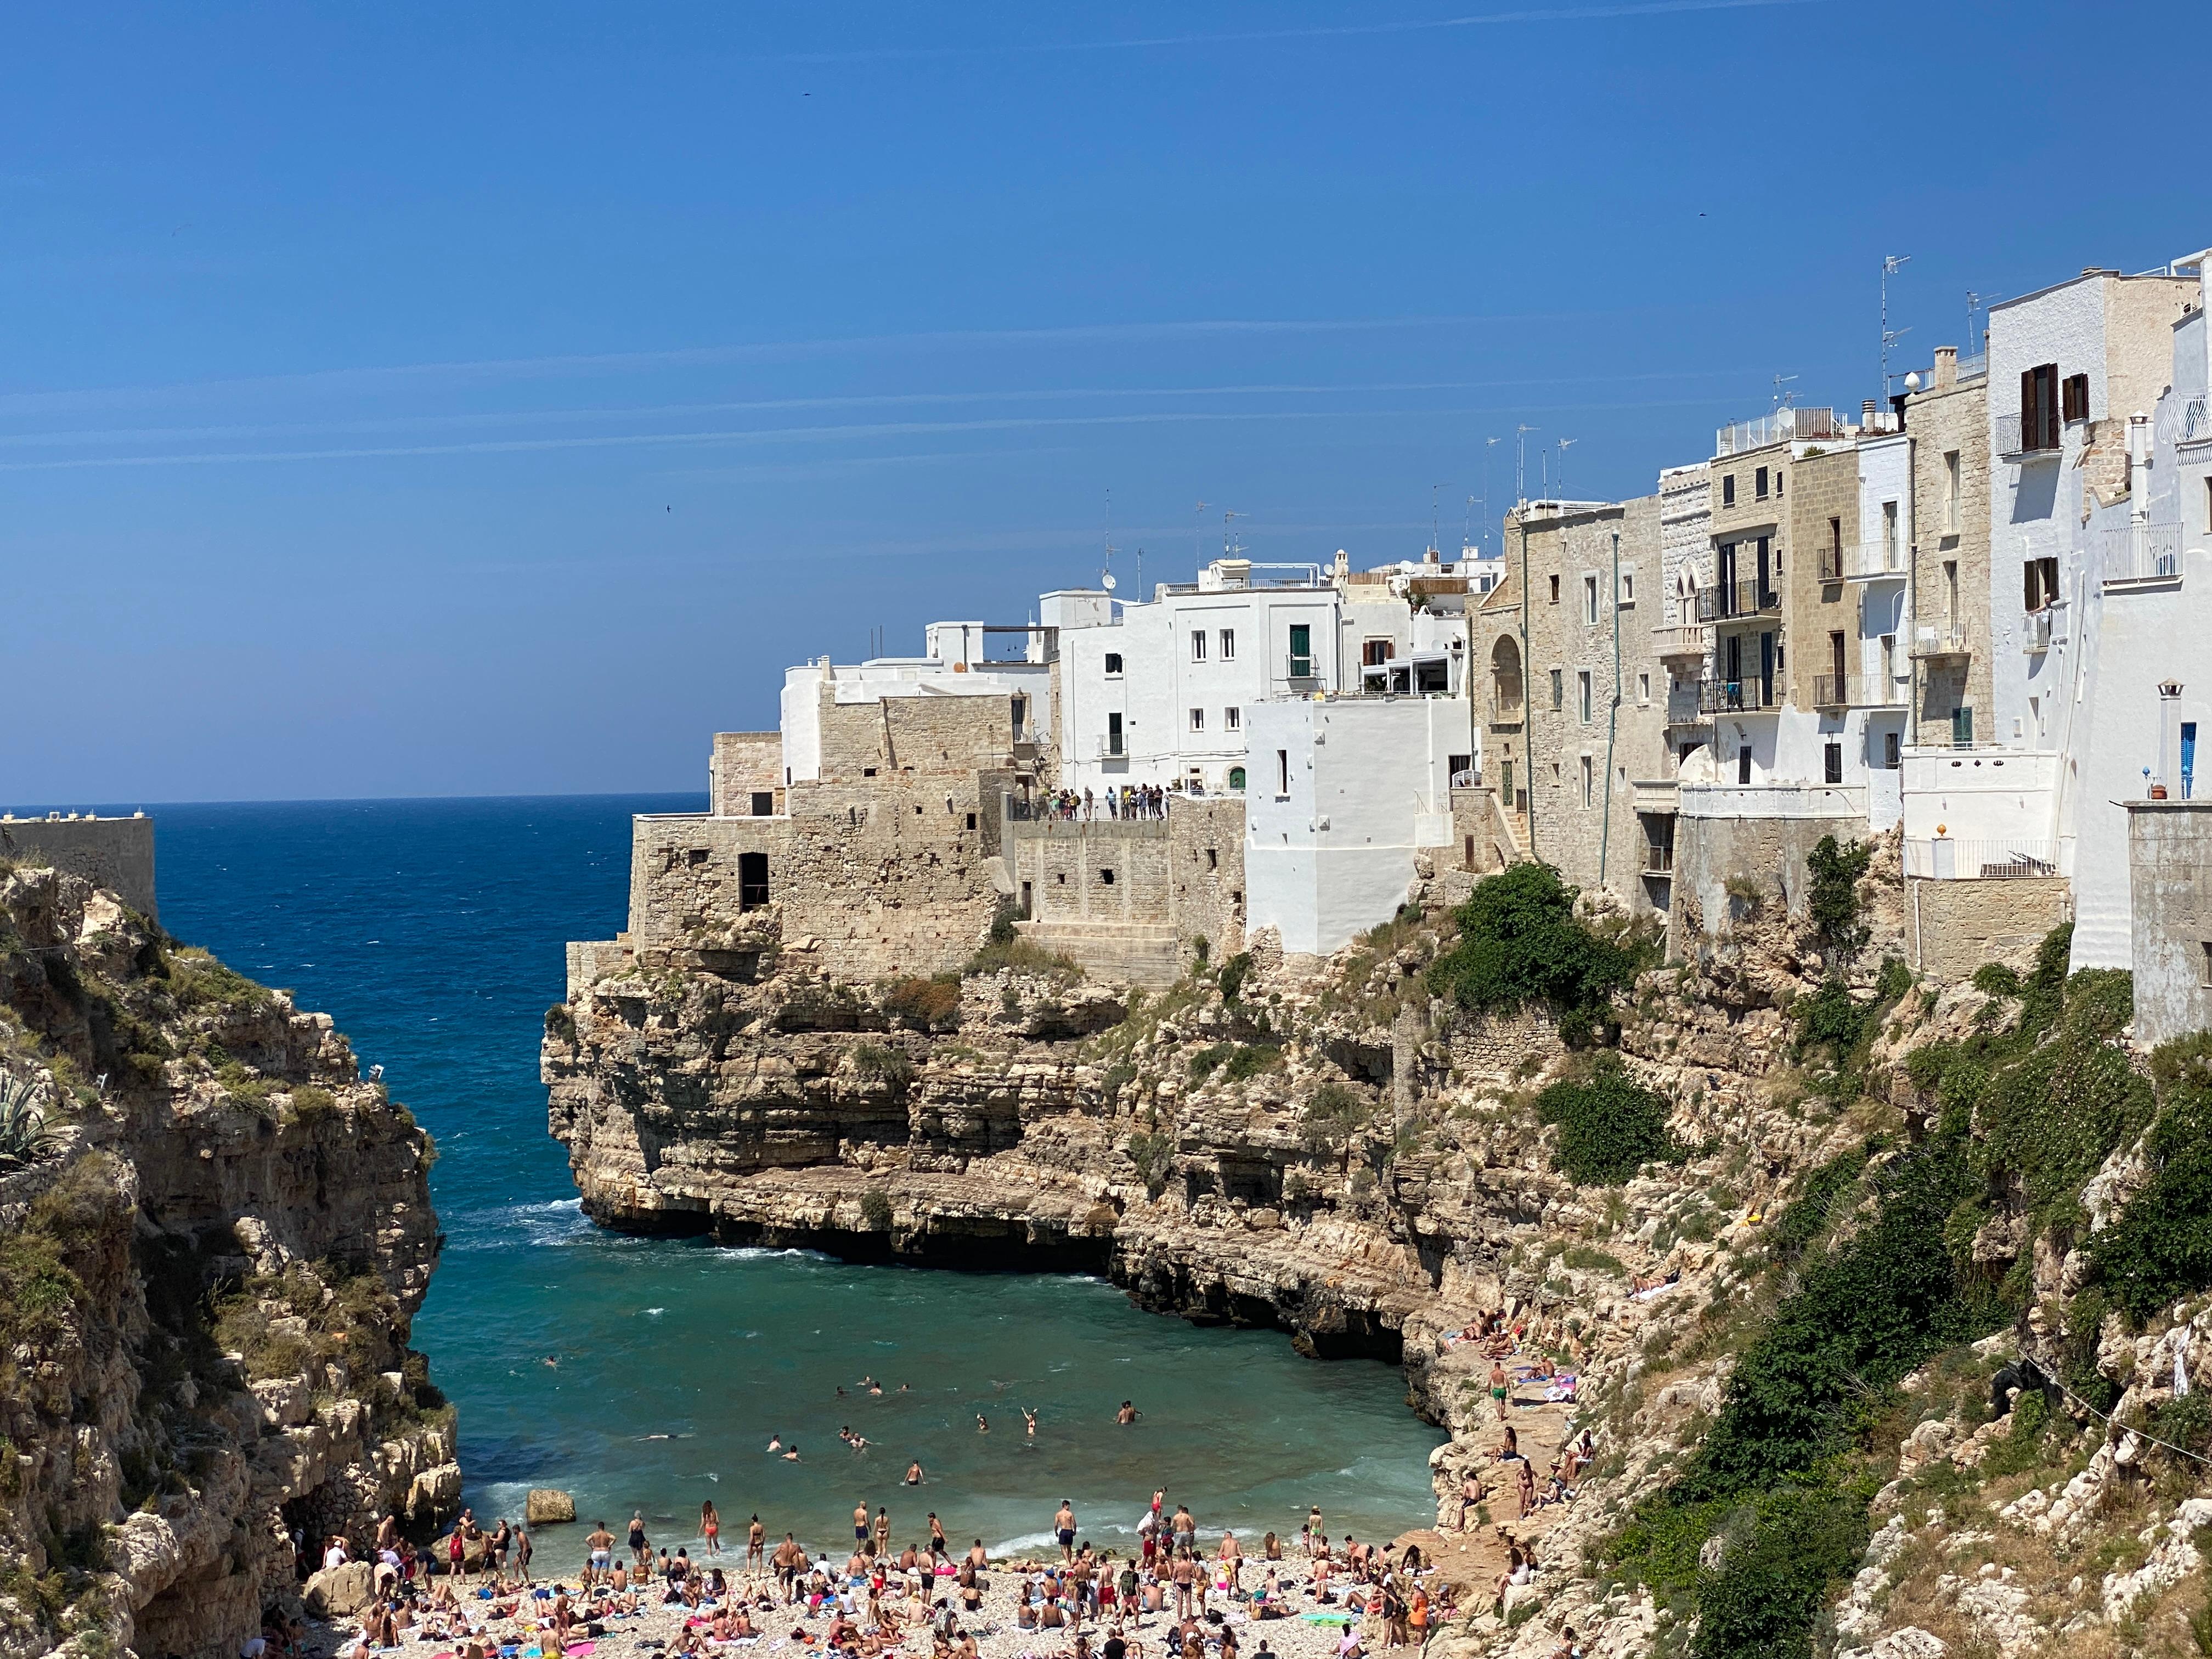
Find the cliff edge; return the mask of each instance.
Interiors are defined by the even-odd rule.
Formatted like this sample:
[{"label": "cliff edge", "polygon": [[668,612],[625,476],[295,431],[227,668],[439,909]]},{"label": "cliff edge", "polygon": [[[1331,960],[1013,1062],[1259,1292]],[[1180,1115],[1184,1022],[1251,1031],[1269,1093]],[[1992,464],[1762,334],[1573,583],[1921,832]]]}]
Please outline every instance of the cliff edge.
[{"label": "cliff edge", "polygon": [[386,1511],[427,1522],[459,1493],[453,1416],[407,1340],[440,1250],[427,1180],[431,1140],[380,1084],[365,1082],[333,1022],[179,944],[111,892],[49,866],[0,863],[0,1653],[18,1659],[52,1651],[101,1659],[118,1652],[230,1659],[272,1609],[296,1607],[302,1577],[294,1540],[313,1553],[328,1532],[367,1532]]}]

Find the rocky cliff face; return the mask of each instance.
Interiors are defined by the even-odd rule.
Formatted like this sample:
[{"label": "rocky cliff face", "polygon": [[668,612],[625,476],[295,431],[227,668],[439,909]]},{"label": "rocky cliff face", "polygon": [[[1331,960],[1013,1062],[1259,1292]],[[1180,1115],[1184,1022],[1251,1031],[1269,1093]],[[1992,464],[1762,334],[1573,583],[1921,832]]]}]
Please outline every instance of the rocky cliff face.
[{"label": "rocky cliff face", "polygon": [[[586,1211],[605,1225],[811,1244],[860,1256],[1087,1267],[1164,1313],[1285,1327],[1312,1353],[1379,1353],[1403,1363],[1412,1406],[1453,1432],[1433,1462],[1442,1522],[1456,1528],[1462,1476],[1493,1480],[1477,1516],[1539,1547],[1535,1579],[1492,1600],[1504,1543],[1493,1532],[1431,1537],[1470,1591],[1442,1643],[1457,1655],[1550,1655],[1571,1626],[1594,1654],[1870,1651],[1886,1659],[2112,1639],[2140,1627],[2197,1566],[2186,1460],[2109,1423],[2161,1411],[2212,1452],[2212,1415],[2175,1417],[2172,1358],[2204,1297],[2125,1319],[2094,1288],[2086,1239],[2148,1180],[2142,1133],[2155,1111],[2109,988],[2064,986],[2063,939],[2036,975],[1943,989],[1914,985],[1898,961],[1900,884],[1893,843],[1830,872],[1818,916],[1745,893],[1717,933],[1613,999],[1609,1054],[1567,1050],[1543,1013],[1469,1012],[1430,974],[1459,925],[1441,908],[1400,920],[1324,964],[1241,957],[1152,997],[1085,983],[1022,946],[985,948],[965,975],[848,983],[805,951],[720,972],[684,951],[600,947],[547,1021],[544,1070]],[[1572,1501],[1526,1518],[1497,1486],[1488,1357],[1457,1332],[1483,1309],[1510,1313],[1522,1350],[1579,1373],[1580,1403],[1515,1411],[1540,1470],[1569,1431],[1590,1428],[1598,1450]],[[2072,1380],[2021,1419],[2021,1358]],[[2075,1134],[2067,1104],[2094,1073],[2094,1133]],[[2212,1383],[2212,1342],[2187,1352]]]},{"label": "rocky cliff face", "polygon": [[427,1182],[429,1138],[379,1085],[365,1083],[332,1024],[169,939],[106,893],[53,869],[0,866],[0,1066],[15,1093],[33,1098],[52,1133],[44,1144],[0,1144],[0,1654],[229,1656],[297,1590],[291,1536],[365,1529],[387,1510],[424,1520],[459,1496],[452,1417],[406,1340],[439,1251]]}]

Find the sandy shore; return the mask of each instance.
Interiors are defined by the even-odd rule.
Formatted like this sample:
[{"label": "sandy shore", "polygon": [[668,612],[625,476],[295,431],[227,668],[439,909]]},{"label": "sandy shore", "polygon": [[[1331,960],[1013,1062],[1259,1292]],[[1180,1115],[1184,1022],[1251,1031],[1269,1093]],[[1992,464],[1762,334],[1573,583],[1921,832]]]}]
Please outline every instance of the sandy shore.
[{"label": "sandy shore", "polygon": [[[1273,1564],[1289,1616],[1256,1620],[1248,1606],[1216,1589],[1207,1604],[1235,1633],[1242,1659],[1252,1659],[1262,1640],[1281,1659],[1334,1659],[1347,1619],[1358,1626],[1370,1651],[1382,1648],[1381,1620],[1345,1611],[1342,1600],[1347,1587],[1340,1570],[1330,1579],[1330,1603],[1316,1601],[1309,1561],[1287,1559]],[[1077,1632],[1090,1636],[1094,1650],[1115,1628],[1115,1613],[1054,1631],[1022,1631],[1015,1624],[1018,1597],[1032,1576],[1019,1561],[991,1565],[980,1615],[961,1615],[961,1626],[975,1636],[983,1659],[1044,1659],[1070,1652]],[[410,1629],[400,1648],[381,1651],[439,1659],[459,1655],[471,1638],[519,1650],[518,1659],[539,1650],[540,1619],[551,1602],[526,1595],[508,1618],[487,1616],[509,1600],[484,1601],[472,1589],[465,1593],[474,1631],[433,1636]],[[603,1634],[569,1644],[567,1659],[591,1653],[630,1656],[659,1644],[672,1647],[690,1621],[712,1618],[682,1607],[652,1604],[633,1613],[595,1620]],[[822,1648],[832,1613],[778,1606],[752,1612],[763,1637],[710,1648],[715,1655],[795,1656]],[[1133,1659],[1159,1659],[1175,1621],[1163,1611],[1118,1620]],[[356,1646],[362,1627],[357,1618],[310,1625],[310,1649],[322,1655],[342,1653]],[[748,1589],[775,1598],[775,1583],[731,1571],[743,1555],[720,1558],[738,1605]],[[909,1630],[894,1652],[928,1659],[932,1637],[927,1626]],[[1268,1564],[1248,1557],[1241,1577],[1247,1591],[1263,1583]],[[1435,1601],[1449,1575],[1429,1568],[1419,1579]],[[953,1578],[939,1579],[930,1595],[943,1595],[959,1607]],[[892,1603],[902,1610],[910,1598]]]}]

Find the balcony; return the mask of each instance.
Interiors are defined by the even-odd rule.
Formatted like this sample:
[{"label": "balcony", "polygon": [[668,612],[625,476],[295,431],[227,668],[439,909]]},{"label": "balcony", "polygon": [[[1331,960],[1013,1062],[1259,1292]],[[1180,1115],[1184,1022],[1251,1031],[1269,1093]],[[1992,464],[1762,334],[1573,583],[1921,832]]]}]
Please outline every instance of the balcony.
[{"label": "balcony", "polygon": [[1701,623],[1736,620],[1780,614],[1779,587],[1771,580],[1763,584],[1754,580],[1723,583],[1698,593],[1698,620]]},{"label": "balcony", "polygon": [[1900,544],[1875,541],[1852,544],[1843,550],[1843,580],[1852,581],[1904,579],[1909,573],[1905,550]]},{"label": "balcony", "polygon": [[1908,838],[1904,844],[1905,874],[1929,879],[2012,879],[2056,876],[2060,873],[2057,842],[2045,839],[1978,839],[1942,837],[1929,839]]},{"label": "balcony", "polygon": [[2176,441],[2182,444],[2212,443],[2212,398],[2204,394],[2198,394],[2186,400],[2182,406]]},{"label": "balcony", "polygon": [[1735,680],[1709,679],[1699,683],[1698,708],[1701,715],[1761,711],[1777,706],[1772,681],[1753,678]]},{"label": "balcony", "polygon": [[1825,674],[1814,677],[1814,704],[1818,708],[1878,708],[1900,706],[1904,701],[1904,690],[1890,675],[1862,673],[1844,675]]},{"label": "balcony", "polygon": [[2047,607],[2024,614],[2022,629],[2022,647],[2025,653],[2033,654],[2047,652],[2053,640],[2055,618],[2053,610]]},{"label": "balcony", "polygon": [[2014,461],[2057,456],[2061,447],[2061,428],[2055,419],[2024,423],[2022,416],[2018,413],[1996,416],[1996,447],[2000,458]]},{"label": "balcony", "polygon": [[1911,659],[1928,661],[1963,660],[1972,655],[1967,628],[1963,620],[1919,625],[1913,635],[1909,653]]},{"label": "balcony", "polygon": [[1789,440],[1830,440],[1847,435],[1831,408],[1782,408],[1767,416],[1717,428],[1716,437],[1716,457],[1721,457],[1746,453]]},{"label": "balcony", "polygon": [[1711,635],[1709,628],[1693,623],[1673,626],[1663,626],[1654,629],[1655,652],[1662,663],[1671,665],[1680,662],[1701,663],[1711,648]]},{"label": "balcony", "polygon": [[1822,547],[1818,551],[1818,580],[1823,585],[1843,580],[1844,553],[1841,547]]},{"label": "balcony", "polygon": [[2177,580],[2182,574],[2181,526],[2177,524],[2161,525],[2134,524],[2105,530],[2102,580],[2107,587],[2133,583],[2159,583]]}]

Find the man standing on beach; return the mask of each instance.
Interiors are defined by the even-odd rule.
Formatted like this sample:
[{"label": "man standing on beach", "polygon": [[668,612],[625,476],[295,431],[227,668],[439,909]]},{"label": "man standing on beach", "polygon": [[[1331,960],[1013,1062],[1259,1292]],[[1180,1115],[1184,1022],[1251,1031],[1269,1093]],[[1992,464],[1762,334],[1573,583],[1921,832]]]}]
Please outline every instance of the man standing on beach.
[{"label": "man standing on beach", "polygon": [[514,1538],[517,1562],[517,1573],[522,1583],[526,1584],[531,1583],[530,1563],[533,1547],[532,1540],[525,1526],[518,1525],[515,1529]]},{"label": "man standing on beach", "polygon": [[793,1534],[787,1532],[785,1540],[777,1547],[773,1558],[773,1564],[785,1605],[789,1605],[793,1600],[793,1588],[798,1565],[802,1556]]},{"label": "man standing on beach", "polygon": [[611,1565],[614,1539],[603,1520],[596,1522],[594,1531],[587,1536],[588,1571],[594,1577],[605,1572]]},{"label": "man standing on beach", "polygon": [[1064,1563],[1073,1563],[1076,1536],[1076,1518],[1070,1502],[1065,1498],[1055,1515],[1054,1522],[1058,1540],[1062,1551]]}]

